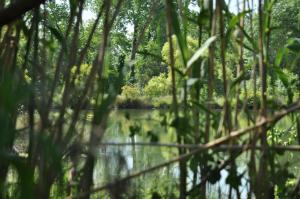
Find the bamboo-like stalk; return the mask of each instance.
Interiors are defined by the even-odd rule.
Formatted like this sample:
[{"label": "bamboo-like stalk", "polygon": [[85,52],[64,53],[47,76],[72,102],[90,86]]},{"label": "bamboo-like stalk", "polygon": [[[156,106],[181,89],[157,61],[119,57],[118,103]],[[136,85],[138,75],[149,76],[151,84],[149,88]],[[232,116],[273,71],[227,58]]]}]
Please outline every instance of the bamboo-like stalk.
[{"label": "bamboo-like stalk", "polygon": [[[214,76],[215,60],[214,62],[215,56],[215,47],[214,42],[209,48],[209,58],[208,77],[208,92],[207,96],[208,106],[207,104],[208,111],[212,111],[211,110],[211,105],[213,98],[213,89],[214,85],[213,84],[214,80]],[[217,15],[216,11],[214,12],[214,8],[213,2],[215,1],[210,1],[209,5],[210,13],[210,26],[211,36],[215,36],[216,34],[217,19]],[[207,142],[209,141],[210,133],[210,128],[211,122],[210,113],[208,112],[206,114],[205,134],[205,142]]]},{"label": "bamboo-like stalk", "polygon": [[[172,91],[172,96],[173,110],[176,119],[179,118],[178,104],[177,101],[176,83],[175,78],[175,67],[174,50],[172,36],[172,14],[171,16],[172,9],[170,5],[174,2],[167,0],[165,1],[166,5],[167,26],[167,34],[169,45],[169,58],[171,71]],[[180,194],[179,198],[181,199],[185,199],[186,197],[186,182],[187,172],[186,163],[184,159],[181,161],[179,161],[179,168],[180,172],[179,176],[180,180]],[[180,143],[182,142],[182,139],[178,131],[176,132],[177,136],[177,142]],[[182,155],[184,151],[180,149],[178,150],[181,156]]]},{"label": "bamboo-like stalk", "polygon": [[[242,34],[240,29],[236,29],[236,30],[238,33],[238,38],[235,38],[237,43],[238,43],[238,51],[239,61],[238,61],[236,77],[239,77],[244,70],[244,44],[243,46],[244,40],[244,35]],[[240,102],[240,85],[237,85],[236,88],[236,104],[235,111],[234,124],[234,128],[237,129],[239,124],[238,123],[238,118],[240,107],[239,100]],[[244,29],[244,16],[241,16],[240,20],[239,18],[239,24],[240,28]],[[245,12],[245,7],[246,3],[245,0],[244,0],[242,4],[242,12]],[[243,84],[245,89],[244,90],[246,94],[247,90],[245,87],[245,83]],[[237,0],[238,4],[238,11],[240,6],[239,4],[239,0]],[[243,104],[245,104],[247,103],[247,99],[245,99],[246,103]]]},{"label": "bamboo-like stalk", "polygon": [[[252,68],[252,72],[251,77],[253,85],[253,120],[256,121],[258,113],[257,102],[257,76],[256,68],[257,70],[257,61],[256,54],[254,51],[252,54],[253,63]],[[255,141],[251,144],[253,145],[250,153],[249,172],[250,176],[254,176],[250,180],[250,184],[249,197],[251,197],[255,187],[255,177],[257,175],[256,170],[256,166],[255,149],[256,141]],[[252,38],[254,38],[253,16],[253,11],[251,12],[250,13],[249,19],[250,21],[250,33]],[[248,6],[249,10],[255,9],[254,8],[254,4],[253,0],[251,0],[251,2],[250,4],[250,0],[248,0]],[[251,139],[257,139],[257,134],[256,136],[254,132],[254,135],[252,135]]]},{"label": "bamboo-like stalk", "polygon": [[[261,84],[261,97],[260,102],[261,106],[260,113],[260,118],[262,119],[267,118],[267,75],[265,58],[264,51],[264,29],[263,0],[259,0],[258,4],[259,24],[258,40],[259,56],[259,68]],[[262,152],[262,156],[261,161],[259,167],[259,171],[257,179],[260,183],[256,190],[256,194],[258,198],[268,198],[269,192],[269,185],[267,173],[268,169],[268,165],[267,138],[267,132],[266,125],[262,125],[259,130],[260,132],[262,145],[264,148]]]},{"label": "bamboo-like stalk", "polygon": [[[242,31],[240,29],[236,29],[238,32],[237,38],[235,38],[237,43],[238,43],[238,54],[239,58],[237,68],[237,74],[236,76],[238,77],[243,73],[244,69],[244,58],[243,60],[244,52],[244,44],[243,46],[244,39],[244,35],[239,33]],[[234,128],[237,129],[239,125],[238,118],[240,107],[240,85],[237,85],[236,88],[236,105],[235,109]],[[244,29],[244,16],[242,16],[239,20],[239,28]],[[232,161],[231,165],[231,169],[235,171],[232,172],[237,172],[236,164],[235,161]],[[237,198],[240,199],[241,195],[239,191],[239,188],[237,188],[236,191]],[[242,12],[245,12],[245,4],[246,4],[245,0],[242,3]],[[247,98],[245,98],[243,104],[244,104],[242,109],[247,106]],[[240,5],[239,0],[237,0],[238,13],[239,12],[240,14]],[[245,93],[247,93],[245,82],[243,82],[244,88]],[[231,188],[230,186],[230,191],[229,198],[231,198]],[[236,154],[231,153],[231,156],[233,156]]]},{"label": "bamboo-like stalk", "polygon": [[228,99],[228,85],[227,78],[226,59],[226,48],[224,28],[224,20],[223,9],[224,5],[222,4],[225,2],[221,1],[217,1],[216,5],[216,9],[218,14],[219,20],[219,25],[220,43],[220,47],[222,71],[223,84],[224,100],[224,119],[225,131],[230,132],[232,128],[231,119],[230,105]]},{"label": "bamboo-like stalk", "polygon": [[[193,78],[197,78],[200,80],[193,87],[191,93],[191,99],[199,104],[200,100],[200,91],[202,82],[200,82],[201,76],[201,70],[202,61],[200,60],[199,59],[198,63],[193,66],[192,72],[192,76]],[[199,109],[195,103],[192,106],[192,110],[194,130],[195,143],[198,144],[201,142],[201,138],[205,135],[201,135],[200,130],[200,113]],[[201,24],[201,15],[199,12],[198,17],[198,45],[199,49],[202,45],[203,29],[203,24]],[[195,185],[197,181],[198,173],[198,169],[193,170],[193,185]],[[204,9],[204,4],[203,0],[200,0],[198,6]],[[202,196],[205,196],[205,190],[201,192]],[[202,166],[202,170],[203,168],[202,163],[199,163],[200,169]]]}]

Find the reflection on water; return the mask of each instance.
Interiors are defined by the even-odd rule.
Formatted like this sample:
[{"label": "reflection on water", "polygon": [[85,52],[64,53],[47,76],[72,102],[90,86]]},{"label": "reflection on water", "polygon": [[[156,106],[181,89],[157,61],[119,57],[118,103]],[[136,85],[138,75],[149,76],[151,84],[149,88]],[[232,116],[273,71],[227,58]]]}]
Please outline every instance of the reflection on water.
[{"label": "reflection on water", "polygon": [[[94,186],[98,187],[133,173],[146,169],[174,158],[178,156],[178,151],[176,148],[140,146],[133,144],[139,142],[148,142],[157,140],[162,143],[176,143],[176,136],[173,128],[167,128],[162,124],[166,123],[165,117],[170,113],[164,110],[120,110],[112,112],[109,118],[108,126],[103,138],[102,142],[125,143],[132,143],[133,145],[119,146],[100,145],[98,149],[96,169],[94,171]],[[151,198],[151,193],[157,192],[164,198],[176,198],[178,194],[179,171],[177,163],[171,166],[160,169],[134,179],[124,185],[123,190],[118,186],[118,191],[126,192],[128,196],[137,195],[141,198]],[[248,172],[247,174],[250,153],[246,152],[236,159],[238,175],[243,174],[239,190],[242,198],[246,198],[249,191]],[[229,173],[227,168],[220,172],[221,177],[219,181],[213,185],[207,185],[207,198],[228,198],[229,188],[226,180]],[[296,177],[300,175],[299,162],[300,164],[300,157],[297,153],[285,152],[282,156],[275,156],[281,164],[290,163],[289,169]],[[285,118],[276,125],[277,133],[281,131],[283,132],[280,138],[283,140],[283,144],[293,144],[288,142],[288,132],[285,131],[294,124],[287,118]],[[24,151],[27,147],[28,143],[28,139],[25,135],[19,137],[15,143],[17,150]],[[193,172],[189,168],[188,175],[188,190],[194,185],[199,183],[201,177],[198,175],[195,181]],[[227,153],[217,152],[214,158],[221,161],[229,158]],[[9,177],[11,183],[16,182],[16,174],[11,171]],[[101,192],[94,195],[97,198],[107,198],[102,194],[108,194]],[[86,128],[86,136],[91,128]],[[236,194],[233,192],[232,198],[236,198]],[[246,126],[246,121],[241,121]]]},{"label": "reflection on water", "polygon": [[[99,155],[94,175],[95,185],[98,186],[133,173],[150,167],[163,162],[177,155],[177,151],[176,149],[141,146],[100,146],[98,153]],[[149,142],[150,140],[149,136],[147,135],[150,131],[159,137],[161,142],[174,142],[175,138],[172,132],[165,132],[165,130],[160,124],[159,120],[155,120],[154,118],[159,118],[159,111],[141,111],[137,110],[123,111],[124,110],[111,113],[108,127],[103,138],[103,142],[125,143],[144,142]],[[173,165],[173,166],[155,171],[131,181],[129,189],[141,192],[137,194],[143,198],[147,196],[147,192],[161,192],[162,188],[166,194],[167,198],[173,196],[172,194],[176,190],[178,173],[176,169],[177,165]],[[140,129],[134,136],[130,137],[131,133],[130,129],[133,126],[140,128]]]},{"label": "reflection on water", "polygon": [[[98,160],[94,175],[96,186],[102,185],[113,180],[141,170],[146,169],[157,164],[162,163],[178,155],[177,150],[173,148],[141,146],[99,146]],[[150,138],[146,133],[150,131],[158,135],[160,143],[175,143],[175,133],[173,129],[166,130],[160,123],[159,119],[161,114],[168,114],[158,110],[123,110],[121,111],[116,111],[111,114],[108,127],[104,137],[103,142],[127,143],[142,142],[149,142]],[[169,195],[177,194],[178,188],[178,180],[179,174],[178,165],[174,164],[168,168],[161,169],[151,173],[147,174],[147,178],[141,177],[131,181],[131,190],[137,189],[137,184],[140,191],[139,196],[142,198],[147,196],[147,191],[151,192],[155,191]],[[214,185],[208,185],[207,190],[208,198],[212,198],[225,197],[229,191],[229,186],[226,185],[226,179],[228,175],[228,170],[222,170],[220,181]],[[239,174],[243,173],[247,168],[245,161],[245,154],[237,159],[238,165],[238,170]],[[241,181],[242,185],[240,188],[241,198],[246,198],[248,190],[247,180],[244,176]],[[140,126],[140,131],[130,138],[130,126]],[[188,176],[188,189],[192,188],[193,178],[193,172],[189,169]],[[198,177],[197,184],[200,178]],[[129,116],[130,120],[127,119]]]}]

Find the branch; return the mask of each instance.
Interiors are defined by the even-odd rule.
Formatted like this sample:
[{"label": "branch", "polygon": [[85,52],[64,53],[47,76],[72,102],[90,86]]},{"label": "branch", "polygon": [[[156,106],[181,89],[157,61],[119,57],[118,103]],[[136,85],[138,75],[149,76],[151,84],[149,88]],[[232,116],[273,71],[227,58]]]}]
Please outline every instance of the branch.
[{"label": "branch", "polygon": [[17,19],[27,12],[28,11],[29,11],[36,7],[45,2],[45,0],[19,0],[14,3],[10,4],[9,6],[5,8],[0,10],[0,27],[1,27]]}]

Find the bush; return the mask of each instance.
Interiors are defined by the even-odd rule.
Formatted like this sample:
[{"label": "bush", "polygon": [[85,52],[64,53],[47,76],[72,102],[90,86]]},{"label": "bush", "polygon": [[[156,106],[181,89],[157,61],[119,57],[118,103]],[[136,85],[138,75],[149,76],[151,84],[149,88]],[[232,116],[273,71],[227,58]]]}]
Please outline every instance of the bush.
[{"label": "bush", "polygon": [[171,85],[169,79],[168,79],[166,74],[161,74],[158,76],[151,78],[145,87],[144,90],[145,95],[151,98],[163,96],[168,95],[170,92]]},{"label": "bush", "polygon": [[122,87],[122,91],[121,96],[122,96],[126,99],[129,100],[133,100],[138,99],[140,95],[140,91],[138,87],[134,85],[126,85]]}]

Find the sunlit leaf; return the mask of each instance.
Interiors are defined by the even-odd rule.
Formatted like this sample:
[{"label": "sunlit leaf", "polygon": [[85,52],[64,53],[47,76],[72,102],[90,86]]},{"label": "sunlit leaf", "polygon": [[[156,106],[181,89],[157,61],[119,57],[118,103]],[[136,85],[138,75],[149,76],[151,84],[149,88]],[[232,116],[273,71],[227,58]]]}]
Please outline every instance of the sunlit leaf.
[{"label": "sunlit leaf", "polygon": [[283,59],[287,52],[287,49],[285,48],[281,48],[278,52],[275,59],[275,65],[278,67],[280,67],[281,64]]},{"label": "sunlit leaf", "polygon": [[217,38],[217,36],[213,36],[211,37],[207,40],[206,41],[193,55],[188,61],[187,63],[187,67],[185,73],[186,75],[190,69],[191,71],[191,66],[202,56],[203,56],[206,51],[209,47]]},{"label": "sunlit leaf", "polygon": [[196,83],[199,82],[199,78],[189,78],[187,81],[187,86],[192,86]]}]

